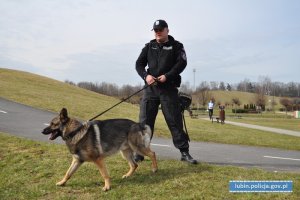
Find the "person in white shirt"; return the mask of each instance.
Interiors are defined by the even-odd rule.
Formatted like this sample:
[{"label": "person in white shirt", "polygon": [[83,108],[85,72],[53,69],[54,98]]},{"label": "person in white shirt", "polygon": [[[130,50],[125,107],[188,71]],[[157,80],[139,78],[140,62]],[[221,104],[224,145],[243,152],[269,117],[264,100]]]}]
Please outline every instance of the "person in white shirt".
[{"label": "person in white shirt", "polygon": [[210,100],[210,102],[208,104],[209,118],[212,119],[213,112],[214,104],[212,100]]}]

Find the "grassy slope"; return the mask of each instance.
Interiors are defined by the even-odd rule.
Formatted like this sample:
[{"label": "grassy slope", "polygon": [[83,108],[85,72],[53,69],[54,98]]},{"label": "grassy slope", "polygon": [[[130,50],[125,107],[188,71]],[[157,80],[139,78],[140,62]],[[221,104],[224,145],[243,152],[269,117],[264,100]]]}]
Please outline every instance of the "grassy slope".
[{"label": "grassy slope", "polygon": [[[88,119],[120,101],[114,98],[99,94],[73,86],[48,78],[29,73],[5,69],[0,69],[0,93],[2,97],[28,105],[56,112],[59,112],[62,107],[66,107],[70,112],[71,115],[79,117],[83,119]],[[137,107],[127,103],[124,103],[102,116],[102,118],[121,117],[125,117],[136,120],[138,115],[138,111]]]},{"label": "grassy slope", "polygon": [[[220,102],[221,104],[225,104],[226,102],[230,104],[232,104],[232,100],[233,98],[237,98],[240,100],[241,104],[240,108],[243,108],[243,105],[246,104],[255,104],[255,95],[256,94],[252,93],[237,91],[211,91],[212,95],[216,100],[216,102]],[[278,97],[274,97],[275,102],[277,102],[277,104],[275,107],[275,109],[280,109],[278,108],[282,107],[279,102],[280,100],[280,98]],[[270,96],[266,95],[266,99],[268,103],[269,100],[273,100],[273,96]],[[271,105],[266,104],[267,108],[269,108]]]},{"label": "grassy slope", "polygon": [[[68,108],[70,115],[78,117],[82,119],[88,119],[120,101],[114,98],[102,95],[89,91],[58,81],[29,73],[0,68],[0,93],[2,97],[18,102],[51,111],[59,112],[62,107]],[[212,124],[208,121],[186,118],[191,140],[201,141],[218,142],[222,143],[252,145],[300,150],[300,138],[291,136],[281,135],[250,129],[228,125]],[[104,115],[99,119],[112,118],[129,118],[133,120],[137,120],[139,110],[138,106],[126,103],[122,103]],[[171,137],[161,112],[160,112],[156,121],[155,136]]]},{"label": "grassy slope", "polygon": [[[19,138],[0,133],[0,199],[83,199],[181,199],[240,199],[244,200],[249,199],[261,200],[266,199],[278,200],[287,199],[299,199],[300,193],[300,182],[298,174],[292,173],[274,173],[256,169],[246,169],[228,166],[215,166],[202,163],[194,166],[179,161],[171,160],[158,160],[159,170],[155,175],[150,170],[150,161],[147,160],[141,163],[136,173],[131,177],[124,180],[120,178],[128,170],[128,166],[119,154],[108,158],[106,161],[112,180],[112,190],[105,193],[101,191],[103,184],[103,180],[95,165],[86,162],[74,175],[69,181],[65,187],[56,187],[55,183],[61,179],[71,163],[71,156],[68,152],[65,146],[47,143],[37,142]],[[229,180],[292,180],[294,188],[292,193],[229,193]]]}]

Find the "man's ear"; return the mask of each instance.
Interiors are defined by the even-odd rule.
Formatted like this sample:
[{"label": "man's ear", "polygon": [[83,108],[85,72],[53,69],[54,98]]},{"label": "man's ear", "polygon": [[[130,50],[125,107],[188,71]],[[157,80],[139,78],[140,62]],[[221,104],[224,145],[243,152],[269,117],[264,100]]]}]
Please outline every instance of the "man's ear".
[{"label": "man's ear", "polygon": [[62,110],[60,112],[60,120],[63,122],[65,122],[69,119],[67,109],[66,108],[62,108]]}]

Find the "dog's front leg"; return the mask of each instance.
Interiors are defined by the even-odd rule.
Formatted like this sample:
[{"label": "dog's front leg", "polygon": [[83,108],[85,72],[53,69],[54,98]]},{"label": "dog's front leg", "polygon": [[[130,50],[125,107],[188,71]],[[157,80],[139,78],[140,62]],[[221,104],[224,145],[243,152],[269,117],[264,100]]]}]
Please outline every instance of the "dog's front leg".
[{"label": "dog's front leg", "polygon": [[105,182],[105,184],[103,188],[102,189],[103,191],[107,191],[110,190],[110,179],[106,166],[104,162],[104,159],[100,157],[101,158],[98,158],[95,162],[95,163],[98,167],[101,174]]},{"label": "dog's front leg", "polygon": [[73,159],[71,164],[63,179],[59,182],[55,184],[58,186],[63,186],[71,177],[81,165],[83,163],[76,157],[78,156],[73,156]]}]

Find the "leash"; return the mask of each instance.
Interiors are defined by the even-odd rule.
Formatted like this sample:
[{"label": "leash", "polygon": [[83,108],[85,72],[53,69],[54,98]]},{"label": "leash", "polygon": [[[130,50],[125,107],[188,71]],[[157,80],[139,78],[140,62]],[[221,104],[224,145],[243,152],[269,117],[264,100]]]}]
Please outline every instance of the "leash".
[{"label": "leash", "polygon": [[91,121],[102,115],[112,109],[125,101],[129,99],[133,96],[144,90],[150,86],[153,85],[157,84],[156,83],[156,81],[150,84],[151,85],[146,84],[143,88],[137,91],[121,101],[111,107],[104,111],[92,118],[87,121]]},{"label": "leash", "polygon": [[188,141],[190,142],[190,140],[188,132],[186,125],[186,123],[184,115],[184,109],[181,114],[182,114],[183,124],[184,124],[185,132],[187,136]]}]

